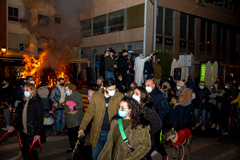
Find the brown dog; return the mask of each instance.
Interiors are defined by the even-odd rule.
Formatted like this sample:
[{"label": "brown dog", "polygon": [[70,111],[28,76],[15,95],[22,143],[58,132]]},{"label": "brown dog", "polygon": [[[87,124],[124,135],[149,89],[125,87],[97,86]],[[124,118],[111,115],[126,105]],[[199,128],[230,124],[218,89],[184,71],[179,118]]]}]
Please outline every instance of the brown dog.
[{"label": "brown dog", "polygon": [[183,150],[182,156],[181,160],[185,159],[184,158],[185,152],[184,148],[184,144],[188,143],[187,144],[187,146],[189,150],[188,155],[188,160],[189,160],[190,154],[191,144],[192,140],[192,136],[191,132],[188,128],[184,128],[186,129],[183,129],[177,132],[173,129],[168,131],[167,134],[167,141],[170,140],[171,140],[171,144],[173,145],[173,150],[172,155],[173,159],[176,159],[176,157],[174,155],[174,149],[177,149],[178,155],[177,153],[177,160],[179,159],[180,153],[180,149],[182,146]]}]

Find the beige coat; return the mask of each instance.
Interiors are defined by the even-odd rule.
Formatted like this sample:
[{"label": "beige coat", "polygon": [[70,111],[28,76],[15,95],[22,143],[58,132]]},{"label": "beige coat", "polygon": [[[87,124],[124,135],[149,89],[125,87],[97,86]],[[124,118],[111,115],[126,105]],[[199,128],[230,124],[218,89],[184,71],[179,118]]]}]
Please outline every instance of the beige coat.
[{"label": "beige coat", "polygon": [[[90,144],[94,147],[96,147],[97,142],[99,138],[100,133],[106,109],[106,103],[104,95],[102,92],[98,91],[99,92],[95,92],[92,97],[90,103],[86,112],[84,116],[80,125],[79,129],[84,130],[86,130],[87,126],[92,119],[94,119],[93,120],[90,132]],[[123,97],[123,94],[117,91],[113,97],[112,96],[109,102],[108,109],[109,121],[111,120],[113,116],[117,114],[119,107],[120,102]]]},{"label": "beige coat", "polygon": [[187,88],[183,89],[183,90],[180,96],[179,101],[180,105],[183,105],[191,101],[192,99],[192,93],[193,93],[191,89]]},{"label": "beige coat", "polygon": [[113,133],[116,127],[118,127],[118,122],[117,120],[113,120],[109,134],[108,139],[98,158],[98,160],[139,160],[145,156],[149,151],[151,147],[151,142],[150,135],[149,130],[150,132],[150,127],[149,125],[144,127],[144,129],[142,125],[138,125],[136,129],[131,129],[131,124],[125,131],[126,136],[129,140],[129,143],[134,150],[132,153],[126,143],[124,143],[122,137],[120,136],[119,142],[118,142],[116,151],[114,159],[112,156],[113,149]]}]

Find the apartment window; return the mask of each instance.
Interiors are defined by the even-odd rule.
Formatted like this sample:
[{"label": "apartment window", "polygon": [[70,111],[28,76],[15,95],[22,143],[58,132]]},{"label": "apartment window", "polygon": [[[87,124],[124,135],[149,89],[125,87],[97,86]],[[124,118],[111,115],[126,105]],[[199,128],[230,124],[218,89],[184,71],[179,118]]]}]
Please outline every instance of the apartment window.
[{"label": "apartment window", "polygon": [[18,8],[8,6],[8,20],[14,21],[18,21],[19,16],[18,9]]},{"label": "apartment window", "polygon": [[188,31],[188,38],[189,40],[193,40],[194,42],[195,38],[195,18],[193,16],[189,15]]},{"label": "apartment window", "polygon": [[44,49],[49,42],[49,39],[45,38],[40,38],[40,40],[39,38],[37,42],[38,52],[43,52],[44,50]]},{"label": "apartment window", "polygon": [[207,24],[207,43],[210,44],[212,43],[212,22],[208,21]]},{"label": "apartment window", "polygon": [[144,25],[144,4],[140,5],[128,8],[127,11],[127,29],[135,28],[139,27],[143,27]]},{"label": "apartment window", "polygon": [[49,25],[49,17],[45,15],[38,14],[38,24],[44,26]]},{"label": "apartment window", "polygon": [[205,43],[205,39],[206,25],[206,21],[205,20],[201,20],[201,37],[200,41],[201,43]]},{"label": "apartment window", "polygon": [[123,30],[124,26],[124,10],[121,10],[116,12],[110,13],[108,15],[108,32],[112,32],[119,31]]},{"label": "apartment window", "polygon": [[61,18],[57,17],[54,17],[54,23],[57,24],[61,24]]},{"label": "apartment window", "polygon": [[106,15],[101,15],[103,16],[94,17],[93,20],[93,34],[95,35],[102,34],[106,33]]},{"label": "apartment window", "polygon": [[30,37],[29,35],[17,34],[12,33],[8,33],[8,44],[9,50],[15,50],[26,51],[29,47],[30,41]]},{"label": "apartment window", "polygon": [[166,8],[165,11],[165,35],[172,36],[173,36],[173,18],[174,20],[173,10],[169,9]]},{"label": "apartment window", "polygon": [[158,9],[157,24],[157,32],[158,34],[162,34],[163,32],[163,7],[160,7],[159,5]]},{"label": "apartment window", "polygon": [[186,39],[187,27],[187,15],[183,13],[181,13],[180,16],[180,38],[185,39]]},{"label": "apartment window", "polygon": [[91,24],[91,19],[86,19],[88,20],[84,20],[80,22],[81,26],[81,32],[83,37],[86,37],[91,36],[91,28],[92,24],[91,26],[92,22]]}]

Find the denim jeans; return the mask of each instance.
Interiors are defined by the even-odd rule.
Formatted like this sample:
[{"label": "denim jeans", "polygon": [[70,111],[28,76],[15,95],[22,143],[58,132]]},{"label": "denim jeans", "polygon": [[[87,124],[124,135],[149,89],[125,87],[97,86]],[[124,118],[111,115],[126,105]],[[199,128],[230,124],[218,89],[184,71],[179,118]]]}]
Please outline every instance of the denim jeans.
[{"label": "denim jeans", "polygon": [[201,112],[202,116],[202,126],[205,126],[206,116],[206,109],[199,109],[195,108],[194,112],[195,118],[198,124],[199,122],[200,124],[199,112]]},{"label": "denim jeans", "polygon": [[62,132],[64,128],[64,117],[63,113],[64,115],[64,110],[63,109],[61,110],[55,110],[56,112],[56,118],[55,122],[56,128],[59,132],[59,123],[60,121],[61,129],[60,131]]},{"label": "denim jeans", "polygon": [[186,106],[180,106],[182,105],[177,106],[177,107],[179,114],[179,119],[178,130],[184,129],[183,128],[183,124],[184,116],[186,117],[187,127],[187,128],[191,130],[191,118],[192,104],[190,104]]},{"label": "denim jeans", "polygon": [[114,79],[114,72],[105,71],[105,78],[110,78]]},{"label": "denim jeans", "polygon": [[100,153],[102,149],[107,141],[108,136],[109,132],[110,131],[107,131],[101,130],[99,138],[97,144],[95,148],[93,146],[92,149],[92,160],[97,160]]}]

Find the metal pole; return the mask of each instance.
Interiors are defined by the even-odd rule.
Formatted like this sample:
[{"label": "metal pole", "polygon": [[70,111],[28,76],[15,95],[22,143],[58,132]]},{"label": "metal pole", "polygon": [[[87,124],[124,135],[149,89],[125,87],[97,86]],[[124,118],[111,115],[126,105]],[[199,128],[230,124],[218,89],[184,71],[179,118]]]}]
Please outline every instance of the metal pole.
[{"label": "metal pole", "polygon": [[[156,48],[156,36],[157,32],[156,34],[157,30],[157,23],[158,9],[157,10],[158,4],[158,0],[154,0],[154,13],[153,18],[154,16],[153,30],[153,52]],[[153,56],[153,60],[155,63],[156,57],[156,56]]]},{"label": "metal pole", "polygon": [[145,0],[144,11],[144,30],[143,45],[143,52],[145,58],[146,52],[146,30],[147,16],[147,4],[148,0]]}]

